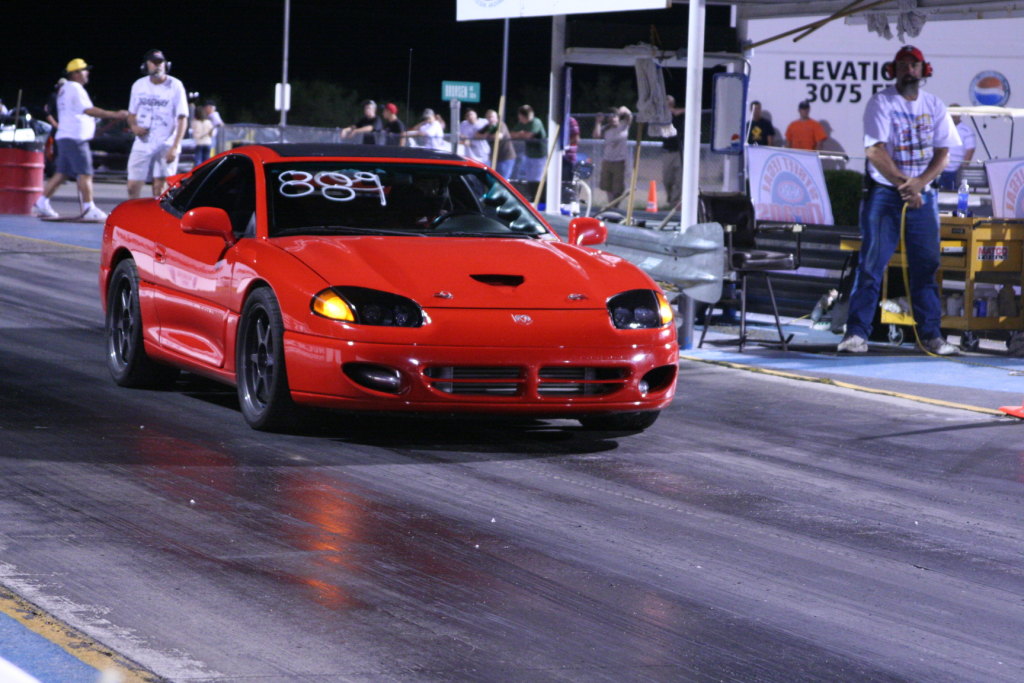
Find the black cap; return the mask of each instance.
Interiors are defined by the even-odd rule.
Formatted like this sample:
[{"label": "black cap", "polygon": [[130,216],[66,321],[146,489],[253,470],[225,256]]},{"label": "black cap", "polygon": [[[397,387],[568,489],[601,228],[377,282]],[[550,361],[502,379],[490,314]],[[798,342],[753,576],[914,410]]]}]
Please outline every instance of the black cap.
[{"label": "black cap", "polygon": [[799,102],[798,109],[810,109],[810,102],[806,100]]},{"label": "black cap", "polygon": [[144,56],[144,61],[151,61],[155,63],[166,61],[164,55],[161,50],[151,49]]}]

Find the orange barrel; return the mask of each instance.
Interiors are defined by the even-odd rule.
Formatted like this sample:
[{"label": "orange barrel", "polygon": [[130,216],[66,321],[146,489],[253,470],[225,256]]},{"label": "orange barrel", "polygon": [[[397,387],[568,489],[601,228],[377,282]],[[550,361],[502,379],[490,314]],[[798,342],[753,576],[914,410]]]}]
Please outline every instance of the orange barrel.
[{"label": "orange barrel", "polygon": [[0,214],[19,214],[26,215],[31,213],[33,204],[43,191],[44,163],[44,152],[0,146]]}]

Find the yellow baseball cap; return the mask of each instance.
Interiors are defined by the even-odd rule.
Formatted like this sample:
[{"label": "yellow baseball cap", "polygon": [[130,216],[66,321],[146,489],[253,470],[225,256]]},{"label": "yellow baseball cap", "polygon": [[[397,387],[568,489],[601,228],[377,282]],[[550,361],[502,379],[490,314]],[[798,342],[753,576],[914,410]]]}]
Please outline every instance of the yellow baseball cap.
[{"label": "yellow baseball cap", "polygon": [[80,58],[75,58],[68,62],[65,72],[69,74],[73,72],[92,68],[86,61]]}]

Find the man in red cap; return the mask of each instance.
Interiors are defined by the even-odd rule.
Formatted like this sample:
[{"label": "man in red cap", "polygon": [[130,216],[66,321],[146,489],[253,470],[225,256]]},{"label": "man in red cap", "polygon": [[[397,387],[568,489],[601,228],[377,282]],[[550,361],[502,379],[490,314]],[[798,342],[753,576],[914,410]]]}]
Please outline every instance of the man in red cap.
[{"label": "man in red cap", "polygon": [[398,117],[398,106],[392,102],[386,103],[382,112],[383,124],[383,131],[386,145],[403,146],[406,141],[402,136],[406,129],[404,124]]},{"label": "man in red cap", "polygon": [[[851,295],[845,336],[838,346],[839,352],[862,353],[867,351],[873,318],[878,305],[882,279],[903,232],[909,277],[909,296],[919,337],[925,351],[939,355],[953,355],[958,349],[944,340],[940,329],[941,307],[935,275],[940,263],[937,193],[931,184],[946,166],[949,148],[960,144],[960,138],[943,102],[936,96],[921,89],[922,80],[931,75],[931,68],[919,49],[905,45],[897,53],[890,69],[896,83],[872,95],[863,114],[869,188],[861,210],[862,243],[853,291]],[[902,215],[906,205],[905,226]]]}]

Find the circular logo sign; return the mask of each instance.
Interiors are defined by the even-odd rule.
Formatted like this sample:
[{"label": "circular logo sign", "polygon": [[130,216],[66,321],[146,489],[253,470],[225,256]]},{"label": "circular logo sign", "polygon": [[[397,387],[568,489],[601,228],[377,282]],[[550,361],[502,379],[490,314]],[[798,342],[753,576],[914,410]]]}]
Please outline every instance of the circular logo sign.
[{"label": "circular logo sign", "polygon": [[1004,75],[996,71],[982,71],[973,78],[969,88],[969,97],[974,105],[1004,106],[1008,102],[1011,92],[1009,83]]}]

